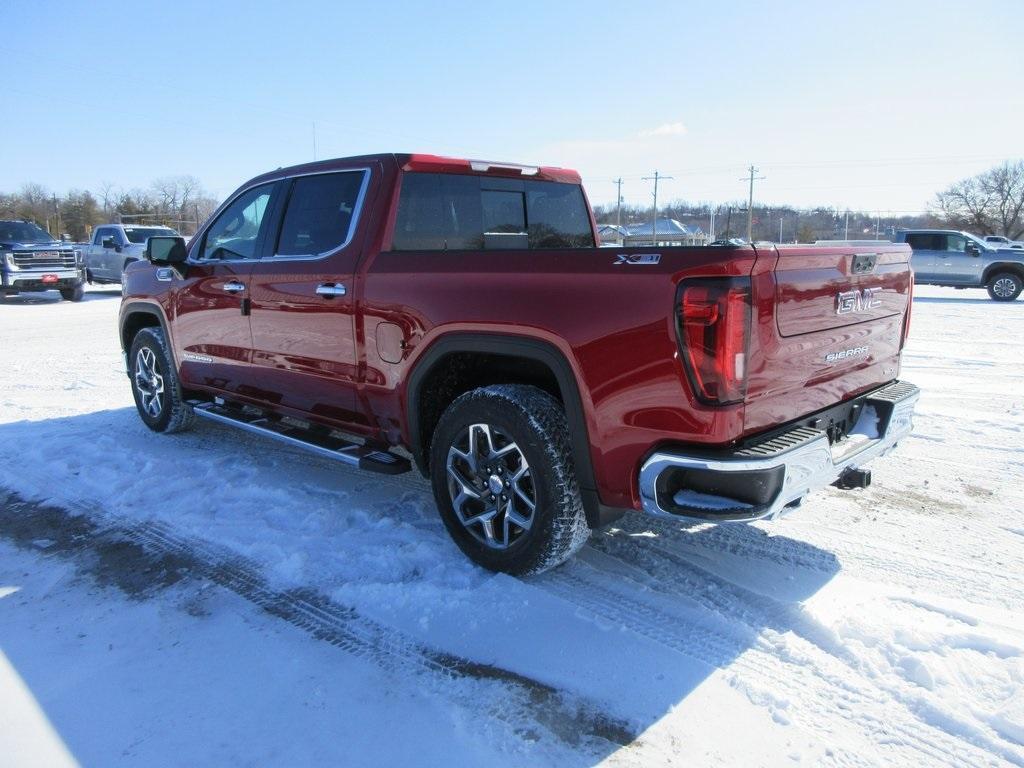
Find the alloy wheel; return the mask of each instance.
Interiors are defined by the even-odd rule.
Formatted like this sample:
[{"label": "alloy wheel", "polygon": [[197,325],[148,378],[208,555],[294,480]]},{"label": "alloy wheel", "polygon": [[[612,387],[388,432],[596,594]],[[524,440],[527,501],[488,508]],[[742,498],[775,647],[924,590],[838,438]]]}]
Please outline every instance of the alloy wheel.
[{"label": "alloy wheel", "polygon": [[1008,298],[1013,296],[1017,290],[1017,286],[1014,280],[1008,277],[1003,277],[995,281],[992,290],[999,298]]},{"label": "alloy wheel", "polygon": [[159,372],[155,353],[149,347],[143,346],[136,355],[134,381],[144,412],[153,419],[159,418],[163,405],[164,381],[163,377]]},{"label": "alloy wheel", "polygon": [[507,549],[529,531],[533,523],[537,500],[535,487],[527,459],[515,441],[496,427],[488,424],[470,424],[449,447],[446,465],[449,492],[454,510],[460,522],[473,537],[489,548],[499,550]]}]

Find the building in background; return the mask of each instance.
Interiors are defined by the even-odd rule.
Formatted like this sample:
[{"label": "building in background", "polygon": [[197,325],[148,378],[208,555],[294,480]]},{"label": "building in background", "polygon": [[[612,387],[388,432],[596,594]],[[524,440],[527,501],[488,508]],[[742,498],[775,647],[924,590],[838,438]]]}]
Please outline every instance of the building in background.
[{"label": "building in background", "polygon": [[626,227],[618,226],[611,224],[598,224],[598,236],[601,245],[622,245],[628,233]]},{"label": "building in background", "polygon": [[686,225],[674,219],[668,219],[658,218],[655,232],[656,237],[652,237],[652,226],[650,222],[626,226],[622,245],[627,247],[644,246],[701,246],[709,244],[709,236],[698,226]]}]

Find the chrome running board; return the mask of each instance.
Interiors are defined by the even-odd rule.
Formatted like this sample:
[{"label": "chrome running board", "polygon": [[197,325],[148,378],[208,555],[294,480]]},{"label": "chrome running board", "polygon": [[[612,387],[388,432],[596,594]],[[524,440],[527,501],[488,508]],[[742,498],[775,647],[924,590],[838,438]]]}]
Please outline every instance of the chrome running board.
[{"label": "chrome running board", "polygon": [[191,402],[193,409],[199,417],[261,435],[332,460],[364,470],[386,474],[401,474],[411,469],[410,460],[387,451],[376,450],[370,447],[338,437],[329,431],[319,432],[285,423],[260,413],[215,402]]}]

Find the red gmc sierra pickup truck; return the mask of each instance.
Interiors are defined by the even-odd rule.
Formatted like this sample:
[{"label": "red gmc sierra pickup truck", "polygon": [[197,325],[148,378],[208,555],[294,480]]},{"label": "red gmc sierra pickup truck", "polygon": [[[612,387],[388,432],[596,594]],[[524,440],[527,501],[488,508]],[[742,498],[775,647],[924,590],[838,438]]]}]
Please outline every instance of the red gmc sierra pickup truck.
[{"label": "red gmc sierra pickup truck", "polygon": [[429,478],[443,523],[464,553],[486,568],[522,574],[551,568],[569,558],[594,530],[632,509],[663,517],[729,521],[774,517],[820,486],[861,487],[871,482],[864,465],[910,433],[917,388],[897,379],[908,329],[913,280],[907,245],[775,246],[598,248],[595,223],[577,172],[407,153],[329,160],[275,171],[250,180],[229,198],[192,239],[152,237],[146,259],[127,267],[118,325],[138,414],[158,433],[181,430],[200,417],[250,430],[367,470],[394,474],[416,467]]}]

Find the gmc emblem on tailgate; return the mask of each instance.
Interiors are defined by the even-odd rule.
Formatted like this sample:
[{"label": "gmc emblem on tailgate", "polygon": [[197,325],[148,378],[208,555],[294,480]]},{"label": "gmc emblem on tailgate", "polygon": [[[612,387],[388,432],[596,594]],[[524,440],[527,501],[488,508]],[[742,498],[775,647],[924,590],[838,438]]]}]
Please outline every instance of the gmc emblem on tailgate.
[{"label": "gmc emblem on tailgate", "polygon": [[844,291],[837,294],[836,299],[836,315],[842,315],[870,310],[881,306],[881,301],[878,296],[882,289],[878,287],[859,290]]}]

